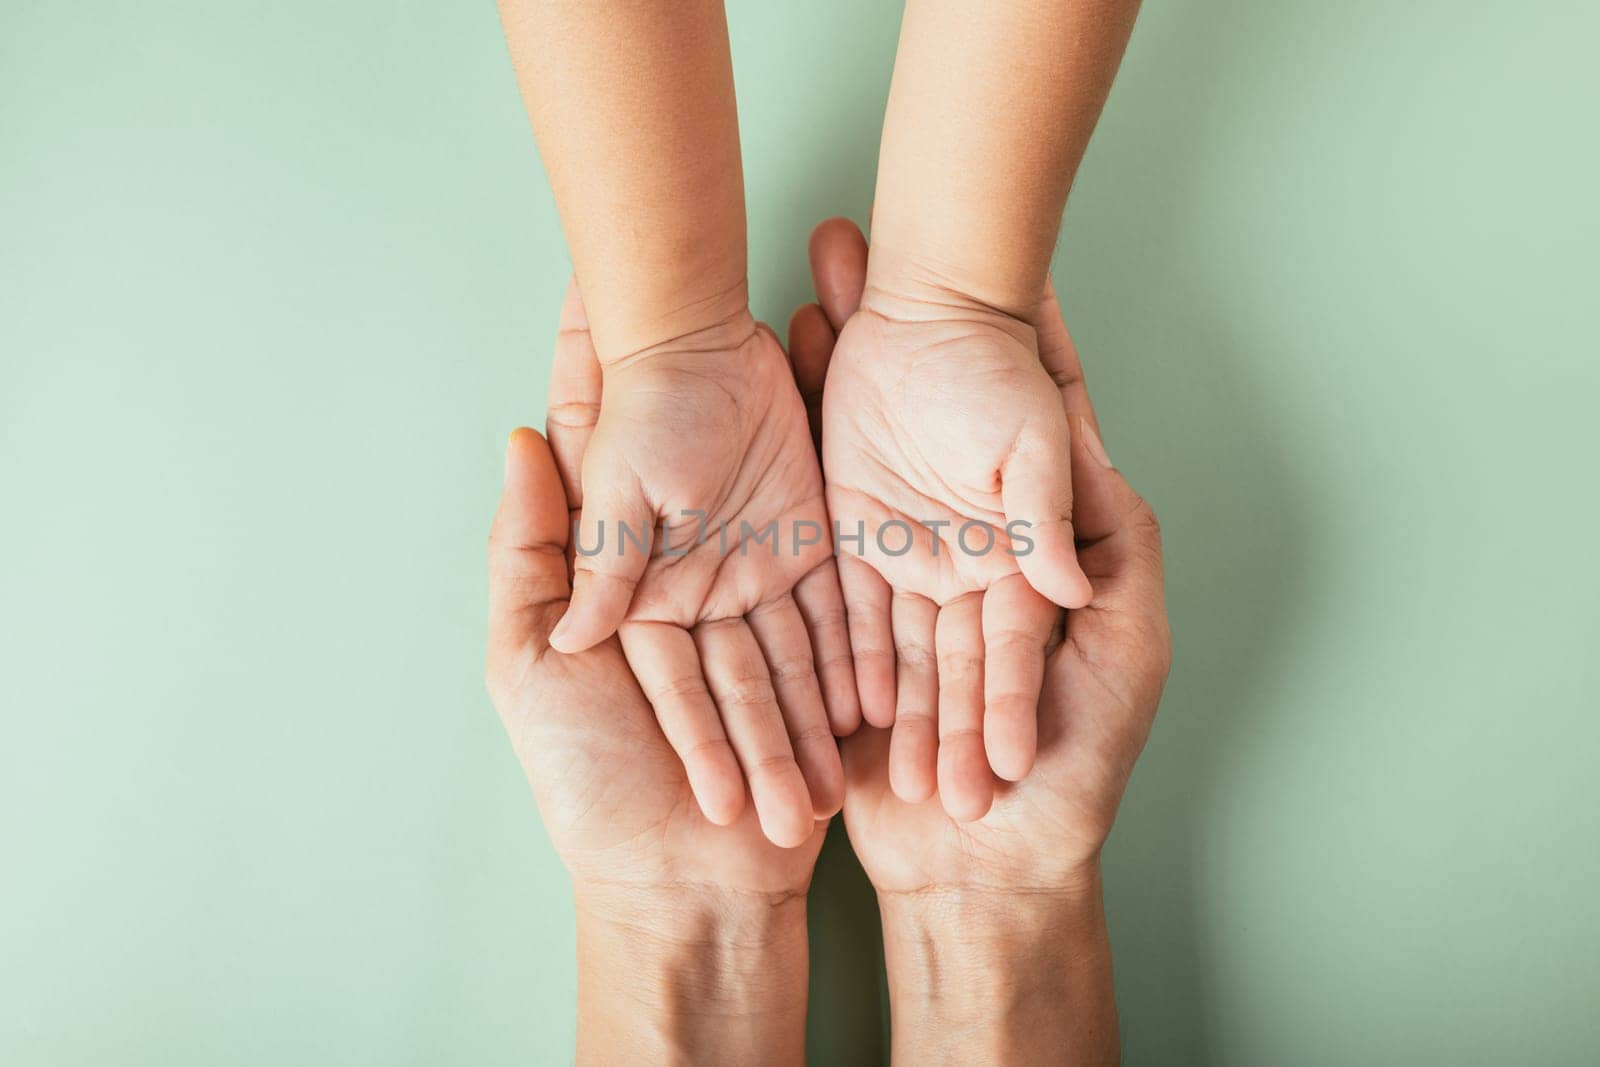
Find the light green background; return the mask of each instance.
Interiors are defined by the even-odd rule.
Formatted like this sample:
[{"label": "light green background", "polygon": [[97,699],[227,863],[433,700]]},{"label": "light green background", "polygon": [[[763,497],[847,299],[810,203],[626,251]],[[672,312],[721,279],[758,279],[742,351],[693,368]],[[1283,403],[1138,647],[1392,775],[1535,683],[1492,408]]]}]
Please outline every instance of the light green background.
[{"label": "light green background", "polygon": [[[507,429],[540,421],[550,341],[568,262],[490,2],[1,2],[0,20],[0,1060],[8,1064],[512,1064],[571,1056],[574,946],[567,886],[481,687],[482,547]],[[1108,894],[1130,1064],[1577,1064],[1600,1060],[1600,584],[1596,577],[1600,141],[1597,8],[1589,2],[1150,2],[1071,202],[1056,268],[1116,460],[1155,504],[1167,531],[1176,670],[1108,852]],[[744,0],[732,6],[758,311],[779,323],[805,294],[804,235],[825,214],[866,215],[898,13],[891,3]],[[870,1064],[883,1055],[872,899],[841,840],[830,842],[814,896],[813,1060]]]}]

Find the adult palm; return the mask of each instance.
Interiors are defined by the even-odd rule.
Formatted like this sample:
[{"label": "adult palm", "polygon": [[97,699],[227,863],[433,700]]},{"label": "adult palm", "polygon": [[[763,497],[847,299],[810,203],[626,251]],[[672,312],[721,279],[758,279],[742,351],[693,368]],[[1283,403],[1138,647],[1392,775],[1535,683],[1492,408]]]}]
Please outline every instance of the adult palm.
[{"label": "adult palm", "polygon": [[725,890],[790,895],[804,892],[822,841],[824,820],[798,849],[778,848],[763,835],[753,807],[747,805],[729,826],[711,824],[696,802],[681,760],[668,743],[614,636],[582,653],[559,654],[550,649],[549,634],[566,609],[571,592],[567,551],[569,499],[547,444],[534,430],[522,429],[513,434],[507,449],[505,485],[490,537],[490,608],[487,680],[489,691],[536,795],[545,826],[565,864],[579,883],[651,888],[705,885]]}]

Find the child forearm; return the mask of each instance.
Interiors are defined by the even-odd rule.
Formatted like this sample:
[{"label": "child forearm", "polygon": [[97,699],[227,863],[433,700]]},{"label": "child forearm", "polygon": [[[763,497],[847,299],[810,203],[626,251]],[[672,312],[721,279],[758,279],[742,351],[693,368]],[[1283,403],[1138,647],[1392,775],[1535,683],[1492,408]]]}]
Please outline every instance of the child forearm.
[{"label": "child forearm", "polygon": [[1138,9],[1138,0],[908,0],[882,138],[874,212],[868,294],[917,295],[949,291],[1026,319],[1038,304],[1067,194],[1117,69]]},{"label": "child forearm", "polygon": [[731,64],[723,3],[714,0],[501,0],[500,8],[516,74],[550,179],[600,356],[606,362],[743,315],[747,302],[744,198]]}]

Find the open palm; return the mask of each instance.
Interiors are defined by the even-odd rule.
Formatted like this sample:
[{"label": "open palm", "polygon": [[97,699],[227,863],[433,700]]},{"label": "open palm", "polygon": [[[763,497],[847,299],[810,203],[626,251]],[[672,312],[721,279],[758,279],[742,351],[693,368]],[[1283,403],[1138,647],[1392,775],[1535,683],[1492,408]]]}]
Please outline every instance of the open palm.
[{"label": "open palm", "polygon": [[576,878],[596,883],[671,886],[702,883],[729,889],[788,895],[805,891],[826,824],[815,823],[799,848],[782,849],[765,838],[753,809],[745,808],[728,827],[711,823],[697,806],[681,761],[667,741],[615,638],[575,655],[553,653],[548,636],[568,604],[568,501],[547,444],[533,430],[519,430],[508,445],[505,487],[490,539],[490,635],[487,677],[490,693],[536,794],[544,822],[561,857]]},{"label": "open palm", "polygon": [[[557,646],[573,652],[607,635],[625,619],[688,628],[705,621],[737,618],[788,593],[830,555],[823,533],[827,522],[819,465],[812,449],[803,408],[778,341],[767,328],[754,322],[679,349],[641,356],[604,368],[602,401],[581,461],[580,545],[571,615],[558,631]],[[557,359],[594,359],[575,286],[571,291]],[[796,529],[812,532],[811,543],[794,546]]]},{"label": "open palm", "polygon": [[[584,589],[627,614],[618,631],[629,666],[651,704],[705,815],[720,825],[737,818],[749,793],[767,836],[784,846],[808,839],[814,820],[837,813],[842,797],[842,768],[833,735],[851,732],[860,721],[855,682],[816,458],[805,409],[783,352],[768,329],[751,321],[748,332],[702,338],[704,349],[661,353],[601,369],[575,280],[563,307],[549,395],[549,440],[577,516],[573,604],[550,641],[564,652],[560,627],[572,625]],[[617,553],[622,522],[635,532],[659,522],[654,555],[631,540]],[[575,644],[590,648],[596,629]]]},{"label": "open palm", "polygon": [[[1108,832],[1128,776],[1149,730],[1170,663],[1170,639],[1165,616],[1159,528],[1149,507],[1106,460],[1078,357],[1053,292],[1047,291],[1037,316],[1039,365],[1051,382],[1052,399],[1075,432],[1057,462],[1070,462],[1079,559],[1094,588],[1086,606],[1066,613],[1063,632],[1058,616],[1041,653],[1042,695],[1037,708],[1038,756],[1031,773],[1022,782],[995,782],[969,765],[963,787],[976,791],[980,819],[956,818],[939,803],[905,799],[891,783],[898,751],[889,731],[869,728],[843,742],[846,777],[845,817],[853,846],[879,891],[910,892],[930,886],[1044,887],[1071,876],[1096,855]],[[797,311],[792,356],[802,382],[827,380],[827,389],[835,389],[840,367],[828,320],[846,321],[865,282],[864,246],[851,223],[831,219],[813,237],[813,267],[822,304]],[[944,792],[947,749],[971,748],[971,739],[958,736],[940,750],[940,789]],[[942,690],[936,731],[951,741]],[[829,450],[832,424],[823,424],[823,446]],[[986,674],[998,668],[991,655]]]},{"label": "open palm", "polygon": [[846,780],[845,818],[853,846],[875,886],[884,892],[913,892],[932,886],[1018,890],[1064,887],[1096,857],[1109,831],[1126,782],[1153,720],[1171,655],[1162,600],[1159,531],[1147,507],[1113,469],[1097,468],[1087,444],[1073,442],[1079,487],[1079,527],[1089,539],[1080,556],[1096,590],[1096,603],[1068,614],[1065,638],[1048,656],[1039,715],[1039,755],[1031,774],[1021,782],[1000,784],[988,814],[976,821],[956,821],[936,802],[906,803],[888,785],[889,736],[872,728],[844,741]]},{"label": "open palm", "polygon": [[854,225],[841,219],[824,222],[813,235],[812,252],[823,312],[837,333],[822,406],[822,443],[829,509],[843,534],[863,532],[858,556],[842,551],[838,569],[848,613],[863,717],[875,726],[894,725],[889,780],[897,795],[912,803],[938,793],[950,814],[970,820],[986,812],[994,777],[1018,781],[1031,769],[1037,746],[1037,708],[1047,642],[1059,622],[1059,606],[1080,607],[1092,592],[1075,554],[1067,419],[1047,355],[1050,341],[1026,322],[980,307],[917,304],[880,293],[874,306],[863,305],[866,244]]},{"label": "open palm", "polygon": [[[1031,568],[1034,555],[1058,547],[1053,543],[1029,545],[1009,534],[1053,542],[1055,530],[1031,531],[1067,509],[1070,484],[1056,459],[1064,453],[1066,427],[1055,388],[1040,363],[1032,327],[1006,316],[984,312],[958,318],[896,319],[874,309],[860,309],[844,323],[835,347],[824,405],[824,453],[829,507],[844,530],[866,529],[861,555],[893,587],[942,605],[1021,573],[1046,594],[1078,607],[1087,590],[1054,572],[1055,559]],[[876,532],[898,522],[912,537]]]}]

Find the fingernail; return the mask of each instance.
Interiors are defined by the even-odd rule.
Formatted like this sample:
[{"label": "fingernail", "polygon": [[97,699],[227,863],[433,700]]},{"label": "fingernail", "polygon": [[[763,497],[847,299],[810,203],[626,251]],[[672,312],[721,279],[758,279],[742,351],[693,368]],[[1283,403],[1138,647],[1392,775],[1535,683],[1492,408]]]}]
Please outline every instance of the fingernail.
[{"label": "fingernail", "polygon": [[565,613],[551,632],[549,640],[552,647],[557,647],[568,634],[571,628],[569,624],[569,619]]},{"label": "fingernail", "polygon": [[511,472],[512,454],[512,449],[522,428],[518,426],[509,433],[507,440],[504,468],[504,479],[509,480]]},{"label": "fingernail", "polygon": [[1091,456],[1102,466],[1109,469],[1113,466],[1100,438],[1087,418],[1080,417],[1079,422],[1085,445]]}]

